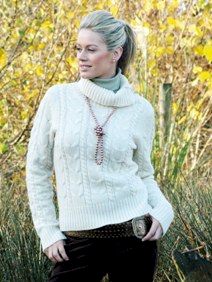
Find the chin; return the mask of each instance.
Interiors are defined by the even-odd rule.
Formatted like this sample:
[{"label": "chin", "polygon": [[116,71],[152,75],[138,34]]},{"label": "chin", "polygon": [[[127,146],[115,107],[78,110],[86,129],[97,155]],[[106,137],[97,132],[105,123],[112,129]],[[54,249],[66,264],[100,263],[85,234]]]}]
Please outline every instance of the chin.
[{"label": "chin", "polygon": [[94,75],[90,75],[85,73],[80,73],[80,76],[85,79],[91,79],[95,77]]}]

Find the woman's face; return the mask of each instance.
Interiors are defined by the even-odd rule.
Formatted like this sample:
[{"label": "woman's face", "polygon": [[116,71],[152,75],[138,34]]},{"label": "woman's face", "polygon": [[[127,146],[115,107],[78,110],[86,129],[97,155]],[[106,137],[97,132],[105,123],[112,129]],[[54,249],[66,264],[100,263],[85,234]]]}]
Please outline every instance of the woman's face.
[{"label": "woman's face", "polygon": [[[79,63],[79,67],[80,77],[88,79],[97,78],[108,78],[114,76],[116,73],[116,64],[122,53],[122,47],[118,48],[116,52],[111,52],[107,51],[107,47],[102,39],[99,34],[88,29],[81,29],[78,34],[77,42],[76,46],[77,50],[77,56]],[[117,59],[114,63],[113,58]]]}]

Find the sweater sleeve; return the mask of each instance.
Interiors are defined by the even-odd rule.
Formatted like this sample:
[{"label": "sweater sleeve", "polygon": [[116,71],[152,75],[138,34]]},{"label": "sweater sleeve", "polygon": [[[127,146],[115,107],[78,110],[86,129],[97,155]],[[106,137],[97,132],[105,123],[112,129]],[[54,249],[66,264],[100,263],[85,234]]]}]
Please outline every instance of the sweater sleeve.
[{"label": "sweater sleeve", "polygon": [[56,86],[52,86],[46,92],[40,103],[34,119],[29,139],[26,160],[26,183],[31,213],[34,226],[37,233],[41,240],[42,250],[45,251],[45,249],[57,241],[66,238],[64,234],[60,230],[58,221],[56,218],[56,212],[53,200],[53,186],[50,177],[52,176],[53,168],[53,157],[54,131],[51,125],[52,101],[54,97],[51,99]]},{"label": "sweater sleeve", "polygon": [[137,173],[143,181],[147,188],[148,194],[148,202],[152,208],[151,212],[148,213],[159,221],[162,227],[163,231],[162,236],[164,236],[174,218],[174,212],[171,204],[166,198],[158,186],[157,182],[154,178],[154,170],[153,166],[151,162],[151,155],[154,137],[155,137],[155,116],[154,109],[150,103],[148,103],[147,111],[144,111],[146,116],[142,115],[143,117],[137,125],[136,139],[137,147],[134,154],[134,161],[138,164],[138,169]]}]

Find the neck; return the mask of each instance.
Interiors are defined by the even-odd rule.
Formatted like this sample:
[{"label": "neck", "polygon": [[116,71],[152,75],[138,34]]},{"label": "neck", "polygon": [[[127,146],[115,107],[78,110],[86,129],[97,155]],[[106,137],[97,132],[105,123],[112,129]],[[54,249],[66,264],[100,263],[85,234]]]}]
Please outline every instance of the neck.
[{"label": "neck", "polygon": [[120,78],[121,76],[121,70],[122,69],[118,68],[116,73],[115,76],[108,78],[98,78],[89,79],[93,82],[99,86],[107,89],[116,92],[119,90],[121,82]]}]

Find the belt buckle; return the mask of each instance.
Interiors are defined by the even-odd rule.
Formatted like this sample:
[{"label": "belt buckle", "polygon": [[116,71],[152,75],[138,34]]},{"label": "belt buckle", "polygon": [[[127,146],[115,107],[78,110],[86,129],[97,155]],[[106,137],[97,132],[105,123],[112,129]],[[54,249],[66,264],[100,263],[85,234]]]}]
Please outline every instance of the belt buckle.
[{"label": "belt buckle", "polygon": [[147,215],[141,215],[143,216],[136,217],[132,219],[132,223],[133,231],[136,237],[140,239],[142,239],[143,238],[147,231],[146,218],[145,220],[146,216]]}]

